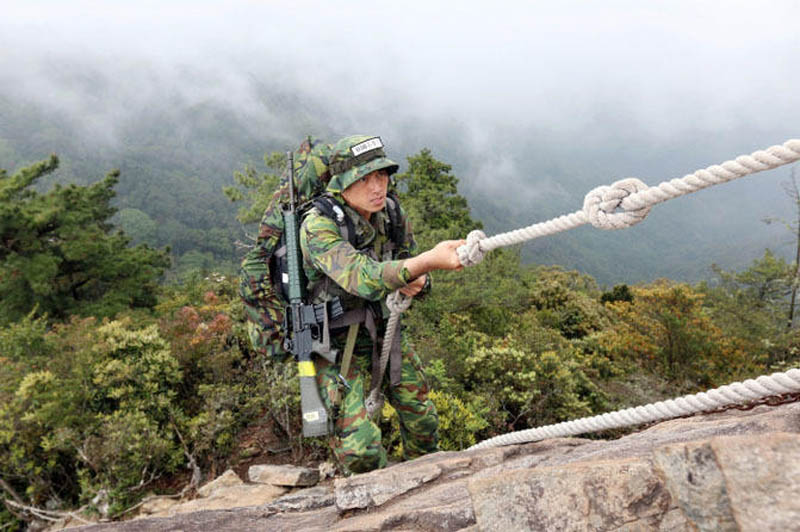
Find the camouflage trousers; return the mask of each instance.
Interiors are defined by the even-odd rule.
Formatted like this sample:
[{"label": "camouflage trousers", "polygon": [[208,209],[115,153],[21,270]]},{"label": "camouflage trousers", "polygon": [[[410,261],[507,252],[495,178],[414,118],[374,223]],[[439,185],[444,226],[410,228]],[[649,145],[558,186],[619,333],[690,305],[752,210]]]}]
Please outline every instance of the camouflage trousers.
[{"label": "camouflage trousers", "polygon": [[[337,459],[347,472],[359,473],[385,467],[388,456],[381,442],[381,429],[369,419],[364,402],[369,389],[371,362],[371,350],[357,349],[353,355],[348,375],[344,376],[349,388],[340,385],[339,375],[340,365],[319,364],[317,370],[317,381],[322,399],[329,412],[334,412],[333,401],[336,390],[340,390],[341,397],[335,421],[335,433],[330,440],[330,444]],[[396,386],[391,386],[387,369],[382,386],[385,397],[398,413],[403,449],[403,458],[407,460],[438,450],[438,416],[431,400],[418,357],[402,335],[401,339],[402,355],[401,382]]]}]

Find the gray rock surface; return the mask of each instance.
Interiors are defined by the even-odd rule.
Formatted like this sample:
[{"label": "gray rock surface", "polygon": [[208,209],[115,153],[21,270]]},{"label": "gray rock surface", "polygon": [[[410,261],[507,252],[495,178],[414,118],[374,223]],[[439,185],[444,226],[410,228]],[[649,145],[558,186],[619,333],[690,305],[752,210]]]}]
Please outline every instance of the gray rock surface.
[{"label": "gray rock surface", "polygon": [[170,507],[165,514],[156,514],[160,516],[166,515],[170,516],[201,511],[226,509],[239,507],[258,506],[272,502],[286,492],[286,488],[264,484],[243,484],[215,490],[209,497],[195,499]]},{"label": "gray rock surface", "polygon": [[690,443],[665,447],[656,451],[656,461],[665,478],[667,487],[685,514],[693,520],[701,530],[763,530],[762,523],[770,523],[773,530],[800,530],[800,435],[793,433],[772,433],[765,435],[715,438],[703,443]]},{"label": "gray rock surface", "polygon": [[225,471],[222,475],[200,487],[197,491],[198,496],[203,497],[208,497],[214,492],[220,489],[235,486],[243,485],[244,483],[238,475],[231,469]]},{"label": "gray rock surface", "polygon": [[[798,529],[800,507],[800,402],[776,407],[761,406],[747,412],[737,410],[664,422],[616,440],[561,439],[476,451],[439,453],[370,473],[336,480],[311,488],[294,491],[265,504],[240,508],[209,510],[89,526],[85,530],[159,531],[244,530],[429,530],[434,531],[463,530],[556,530],[672,531],[707,530],[781,531]],[[242,485],[213,491],[216,498],[229,489],[242,489]]]},{"label": "gray rock surface", "polygon": [[248,477],[250,482],[257,483],[269,484],[277,486],[302,487],[306,487],[316,485],[320,478],[320,473],[318,469],[313,469],[288,464],[284,465],[257,465],[251,466],[248,470]]}]

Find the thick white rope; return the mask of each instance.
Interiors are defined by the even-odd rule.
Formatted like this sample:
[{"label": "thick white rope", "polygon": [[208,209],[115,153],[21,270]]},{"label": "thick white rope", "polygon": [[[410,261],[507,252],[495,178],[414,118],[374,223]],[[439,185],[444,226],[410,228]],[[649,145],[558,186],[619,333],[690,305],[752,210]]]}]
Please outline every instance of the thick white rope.
[{"label": "thick white rope", "polygon": [[371,388],[367,398],[365,400],[365,406],[369,417],[374,418],[376,414],[382,410],[384,402],[384,397],[381,391],[381,385],[385,371],[390,355],[392,346],[399,322],[400,315],[411,306],[412,298],[405,296],[398,290],[387,296],[386,305],[390,312],[390,316],[387,322],[379,365],[379,370],[377,378],[371,384]]},{"label": "thick white rope", "polygon": [[632,226],[643,220],[655,204],[751,174],[771,169],[800,160],[800,139],[789,139],[782,145],[778,145],[730,160],[660,184],[655,187],[649,187],[637,178],[622,179],[609,186],[601,186],[594,189],[585,196],[583,208],[578,211],[523,228],[489,237],[480,231],[473,231],[467,237],[467,243],[457,249],[459,258],[463,266],[474,265],[482,261],[485,253],[499,247],[515,245],[532,239],[557,233],[589,223],[600,229],[618,229]]},{"label": "thick white rope", "polygon": [[489,439],[472,446],[467,450],[495,447],[539,441],[544,439],[571,436],[610,429],[626,427],[651,422],[671,419],[697,413],[705,412],[728,406],[747,403],[775,395],[800,392],[800,369],[791,369],[786,372],[773,374],[730,384],[705,392],[599,415],[521,431],[514,432]]}]

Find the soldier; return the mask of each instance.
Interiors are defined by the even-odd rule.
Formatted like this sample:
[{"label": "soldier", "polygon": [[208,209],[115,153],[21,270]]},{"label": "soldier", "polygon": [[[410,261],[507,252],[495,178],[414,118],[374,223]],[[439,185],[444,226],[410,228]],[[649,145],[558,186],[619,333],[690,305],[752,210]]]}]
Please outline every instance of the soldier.
[{"label": "soldier", "polygon": [[[390,176],[398,170],[398,165],[385,156],[380,137],[350,136],[339,141],[334,147],[329,166],[331,177],[326,192],[340,204],[347,222],[324,215],[318,208],[311,209],[302,222],[300,237],[304,271],[309,282],[308,291],[316,303],[339,297],[346,312],[344,320],[332,324],[331,343],[342,352],[346,351],[348,333],[356,332],[352,361],[346,375],[341,375],[341,358],[335,365],[317,357],[317,381],[325,405],[335,417],[335,433],[331,440],[333,450],[341,465],[349,472],[358,473],[386,466],[387,459],[379,428],[368,418],[364,404],[366,377],[377,365],[377,340],[383,337],[387,312],[382,302],[388,294],[398,289],[406,296],[413,297],[429,287],[428,272],[437,269],[455,270],[462,269],[455,250],[465,241],[443,241],[430,250],[415,256],[416,246],[407,218],[392,196],[387,194]],[[410,459],[438,450],[438,417],[430,399],[419,360],[402,333],[398,330],[399,339],[383,384],[386,396],[399,415],[404,459]],[[355,232],[355,240],[342,235],[348,229]]]}]

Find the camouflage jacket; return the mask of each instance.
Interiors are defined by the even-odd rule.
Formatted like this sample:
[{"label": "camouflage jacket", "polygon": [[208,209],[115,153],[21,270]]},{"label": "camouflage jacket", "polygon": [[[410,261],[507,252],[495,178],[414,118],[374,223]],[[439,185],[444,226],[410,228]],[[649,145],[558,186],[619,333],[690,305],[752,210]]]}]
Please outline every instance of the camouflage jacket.
[{"label": "camouflage jacket", "polygon": [[356,246],[351,245],[342,235],[337,224],[314,208],[305,217],[300,230],[300,242],[303,258],[303,267],[308,280],[308,293],[314,295],[316,301],[326,300],[339,295],[346,310],[361,307],[368,301],[380,300],[393,291],[407,284],[410,279],[409,272],[404,266],[404,259],[416,253],[416,246],[406,212],[401,209],[403,234],[399,247],[395,248],[388,235],[389,217],[386,209],[373,214],[368,221],[342,201],[346,215],[353,221],[356,238]]}]

